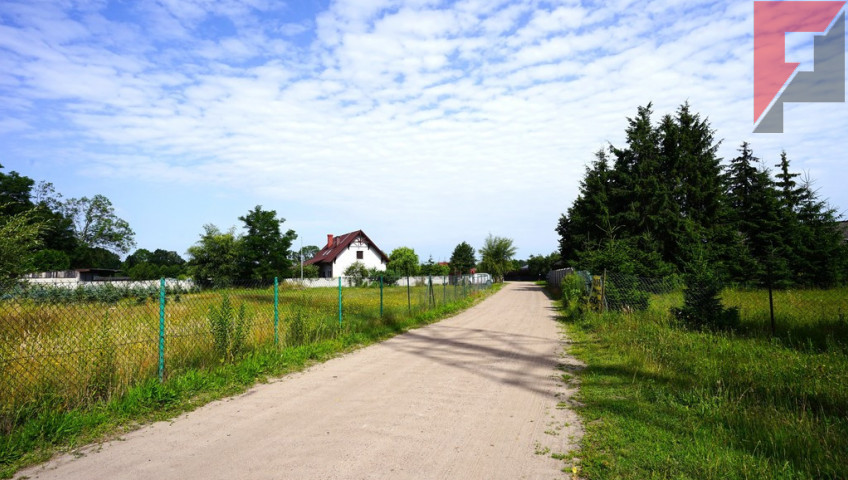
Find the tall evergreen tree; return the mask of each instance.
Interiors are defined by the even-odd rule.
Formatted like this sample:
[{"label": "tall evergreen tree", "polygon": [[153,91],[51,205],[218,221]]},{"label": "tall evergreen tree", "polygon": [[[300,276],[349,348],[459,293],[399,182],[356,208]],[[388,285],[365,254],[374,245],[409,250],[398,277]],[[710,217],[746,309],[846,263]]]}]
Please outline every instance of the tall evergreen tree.
[{"label": "tall evergreen tree", "polygon": [[595,155],[594,161],[586,167],[584,176],[580,183],[580,188],[578,196],[566,213],[560,217],[556,230],[559,235],[560,257],[568,264],[575,264],[578,259],[578,253],[597,244],[604,237],[602,224],[610,219],[609,208],[609,187],[610,177],[608,159],[602,148]]},{"label": "tall evergreen tree", "polygon": [[475,250],[471,245],[463,241],[455,247],[449,261],[451,273],[455,275],[461,275],[470,273],[470,270],[476,265]]},{"label": "tall evergreen tree", "polygon": [[741,239],[741,247],[737,253],[731,272],[736,280],[747,282],[755,281],[760,283],[771,282],[777,284],[788,283],[790,275],[786,254],[787,249],[783,239],[779,214],[779,197],[769,172],[754,155],[748,143],[743,142],[739,150],[740,154],[731,161],[727,171],[728,195],[732,211],[733,225]]},{"label": "tall evergreen tree", "polygon": [[797,254],[800,259],[797,274],[797,282],[804,284],[826,287],[848,280],[848,248],[841,233],[837,227],[837,211],[819,198],[817,192],[813,189],[811,180],[807,177],[800,188],[799,203],[797,212],[800,243]]}]

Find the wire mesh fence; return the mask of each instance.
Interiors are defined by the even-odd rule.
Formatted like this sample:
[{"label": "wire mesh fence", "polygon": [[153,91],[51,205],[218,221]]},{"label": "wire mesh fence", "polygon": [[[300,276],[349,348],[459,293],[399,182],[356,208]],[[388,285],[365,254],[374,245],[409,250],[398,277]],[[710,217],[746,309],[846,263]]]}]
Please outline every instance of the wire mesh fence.
[{"label": "wire mesh fence", "polygon": [[440,277],[409,279],[406,285],[390,285],[380,277],[369,279],[333,279],[333,286],[313,286],[301,281],[247,282],[224,288],[199,289],[186,282],[164,281],[142,284],[101,283],[73,288],[66,286],[35,285],[19,288],[0,297],[0,419],[7,432],[18,409],[30,402],[39,402],[47,395],[67,409],[122,393],[137,382],[158,377],[162,379],[192,369],[210,368],[254,350],[299,346],[386,324],[455,302],[489,286],[463,277]]},{"label": "wire mesh fence", "polygon": [[[687,284],[683,277],[649,278],[611,272],[594,273],[569,269],[549,273],[549,281],[560,281],[556,284],[566,296],[568,288],[579,289],[580,306],[584,311],[600,313],[631,313],[649,310],[655,313],[672,316],[685,308],[687,302],[703,315],[715,315],[719,327],[735,326],[738,331],[750,334],[775,336],[792,343],[806,342],[815,347],[830,343],[848,349],[848,287],[842,286],[830,288],[792,288],[776,289],[762,288],[724,287],[711,278],[702,279],[697,285]],[[704,325],[703,319],[694,319],[696,325]],[[715,293],[715,303],[711,303],[712,287]]]}]

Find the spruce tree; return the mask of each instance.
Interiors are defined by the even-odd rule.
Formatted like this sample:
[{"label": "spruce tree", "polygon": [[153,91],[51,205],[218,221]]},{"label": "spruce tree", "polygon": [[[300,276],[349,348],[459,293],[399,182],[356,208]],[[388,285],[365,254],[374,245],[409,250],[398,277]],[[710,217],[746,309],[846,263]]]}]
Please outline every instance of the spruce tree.
[{"label": "spruce tree", "polygon": [[812,187],[812,181],[807,177],[800,188],[801,192],[797,213],[800,243],[797,255],[801,260],[797,276],[798,283],[823,287],[829,287],[846,280],[848,264],[848,250],[837,224],[838,215],[835,209],[819,198],[817,193]]},{"label": "spruce tree", "polygon": [[731,160],[727,173],[729,202],[732,209],[731,218],[741,244],[735,255],[736,261],[731,266],[731,272],[737,281],[763,283],[785,283],[789,278],[789,271],[785,256],[786,249],[783,241],[779,216],[779,203],[777,191],[768,171],[753,154],[748,143],[744,141],[739,149],[740,155]]},{"label": "spruce tree", "polygon": [[580,184],[579,194],[565,215],[561,216],[556,230],[560,237],[560,256],[568,264],[576,264],[579,253],[596,244],[604,237],[601,227],[605,219],[609,219],[609,166],[606,154],[602,148],[595,155],[595,159],[586,167],[584,177]]}]

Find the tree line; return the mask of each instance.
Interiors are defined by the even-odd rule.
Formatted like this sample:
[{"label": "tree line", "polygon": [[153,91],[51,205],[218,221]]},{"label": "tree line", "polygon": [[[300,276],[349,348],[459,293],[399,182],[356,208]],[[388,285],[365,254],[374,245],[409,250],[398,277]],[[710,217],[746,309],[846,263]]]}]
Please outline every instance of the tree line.
[{"label": "tree line", "polygon": [[[4,288],[14,284],[26,273],[84,268],[119,269],[121,276],[136,280],[191,277],[199,286],[227,286],[242,282],[270,282],[276,277],[318,277],[318,266],[300,264],[313,257],[320,249],[312,244],[295,250],[291,246],[297,235],[292,229],[282,229],[285,219],[259,205],[238,218],[244,230],[238,231],[233,227],[225,231],[212,224],[205,224],[197,242],[187,249],[187,260],[172,250],[138,248],[121,260],[136,245],[134,232],[128,222],[117,216],[110,200],[104,196],[63,199],[51,183],[35,181],[14,171],[7,173],[0,171],[0,277]],[[472,271],[489,272],[498,280],[511,269],[515,248],[511,239],[489,235],[481,248],[479,263],[474,248],[465,241],[457,245],[448,264],[435,263],[431,257],[422,264],[412,247],[399,247],[392,250],[386,272],[369,271],[360,263],[355,263],[343,274],[362,277],[380,275],[390,279],[410,275],[463,275]]]},{"label": "tree line", "polygon": [[35,271],[48,271],[99,266],[106,268],[118,268],[122,262],[118,253],[127,253],[135,244],[133,231],[127,222],[116,215],[112,204],[108,198],[102,195],[88,197],[64,199],[49,182],[38,182],[14,171],[4,173],[0,164],[0,287],[5,287],[15,282],[22,274]]},{"label": "tree line", "polygon": [[601,149],[586,167],[577,198],[558,221],[559,251],[564,263],[597,272],[604,270],[654,277],[687,272],[695,264],[708,264],[725,280],[748,285],[774,284],[779,285],[829,286],[845,282],[848,276],[848,248],[838,226],[838,212],[818,195],[810,178],[792,170],[788,154],[784,152],[770,164],[756,157],[750,144],[742,142],[737,155],[726,164],[716,155],[720,144],[708,121],[692,111],[687,102],[654,124],[652,104],[638,108],[635,116],[627,119],[626,146]]}]

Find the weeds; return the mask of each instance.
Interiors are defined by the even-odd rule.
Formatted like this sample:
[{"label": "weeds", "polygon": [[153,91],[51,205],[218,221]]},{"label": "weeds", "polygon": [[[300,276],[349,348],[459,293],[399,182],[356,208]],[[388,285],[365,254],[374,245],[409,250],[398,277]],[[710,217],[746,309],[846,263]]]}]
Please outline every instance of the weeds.
[{"label": "weeds", "polygon": [[231,361],[242,353],[245,347],[245,339],[249,326],[249,322],[244,303],[240,304],[237,311],[232,305],[228,294],[223,294],[220,306],[211,306],[209,312],[209,322],[214,345],[214,349],[221,361]]}]

